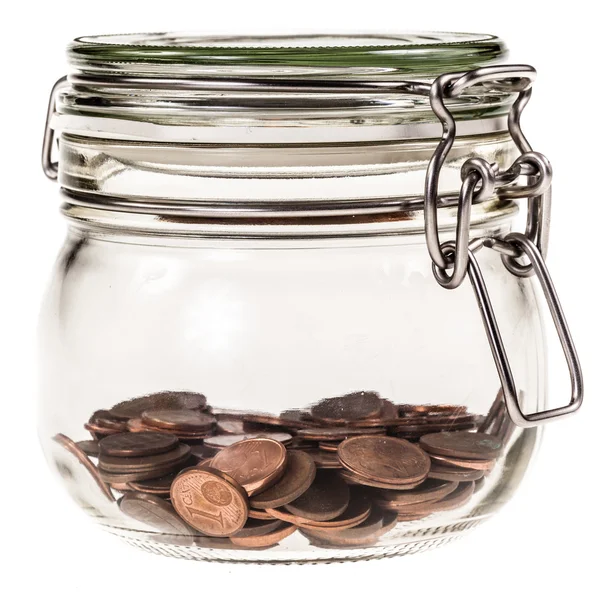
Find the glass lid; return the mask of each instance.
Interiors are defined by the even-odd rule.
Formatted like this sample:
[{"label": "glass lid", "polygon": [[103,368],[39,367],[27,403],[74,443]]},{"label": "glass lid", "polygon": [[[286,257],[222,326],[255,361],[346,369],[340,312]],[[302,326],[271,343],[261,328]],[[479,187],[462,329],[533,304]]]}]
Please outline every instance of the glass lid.
[{"label": "glass lid", "polygon": [[486,34],[422,32],[378,35],[329,35],[249,37],[208,37],[184,33],[159,33],[89,36],[77,38],[69,47],[68,53],[70,64],[83,70],[113,67],[120,70],[134,64],[175,65],[194,65],[216,71],[226,71],[231,67],[251,67],[253,76],[262,71],[271,76],[288,76],[297,70],[312,69],[312,75],[318,75],[322,68],[327,74],[331,69],[342,68],[345,75],[360,73],[433,75],[450,70],[462,70],[500,60],[507,52],[503,42],[495,36]]}]

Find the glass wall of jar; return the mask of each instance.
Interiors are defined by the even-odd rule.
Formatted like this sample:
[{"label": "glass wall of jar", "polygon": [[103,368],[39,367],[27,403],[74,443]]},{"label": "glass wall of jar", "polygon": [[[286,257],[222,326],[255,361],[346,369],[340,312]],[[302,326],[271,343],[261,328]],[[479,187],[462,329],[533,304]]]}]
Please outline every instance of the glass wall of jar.
[{"label": "glass wall of jar", "polygon": [[[448,541],[492,515],[512,496],[527,468],[539,436],[538,429],[516,429],[508,417],[474,295],[468,284],[450,292],[436,284],[425,242],[422,194],[425,172],[441,131],[423,96],[376,87],[391,80],[429,81],[440,72],[472,68],[503,57],[504,46],[493,36],[437,35],[435,40],[405,36],[384,39],[200,40],[187,36],[89,38],[76,41],[70,48],[71,77],[61,90],[52,126],[60,133],[58,173],[69,230],[42,310],[40,431],[45,452],[78,503],[111,532],[144,549],[189,558],[273,562],[356,559],[410,553]],[[479,258],[518,384],[524,412],[543,410],[546,400],[544,337],[532,281],[511,276],[496,252],[481,252]],[[466,158],[480,155],[505,170],[518,154],[505,126],[513,95],[484,88],[454,102],[459,135],[442,174],[439,226],[446,240],[454,237],[459,170]],[[472,237],[510,232],[519,209],[514,201],[495,197],[472,207]]]}]

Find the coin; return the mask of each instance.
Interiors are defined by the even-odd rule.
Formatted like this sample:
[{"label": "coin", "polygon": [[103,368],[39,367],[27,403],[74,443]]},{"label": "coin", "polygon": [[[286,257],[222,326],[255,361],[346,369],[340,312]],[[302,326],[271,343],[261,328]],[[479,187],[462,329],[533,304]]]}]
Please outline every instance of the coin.
[{"label": "coin", "polygon": [[395,484],[365,479],[349,471],[343,470],[339,472],[341,476],[349,485],[360,485],[375,488],[389,490],[411,490],[420,485],[425,479],[420,480],[406,484]]},{"label": "coin", "polygon": [[175,449],[179,444],[179,440],[174,435],[167,433],[129,433],[123,433],[115,434],[105,438],[98,443],[100,452],[103,456],[126,457],[140,457],[163,453]]},{"label": "coin", "polygon": [[400,513],[408,516],[413,515],[421,515],[444,511],[453,510],[464,505],[469,501],[473,494],[474,486],[474,482],[465,482],[458,485],[457,489],[443,499],[433,502],[409,505],[405,506]]},{"label": "coin", "polygon": [[276,544],[293,534],[297,530],[296,526],[285,523],[282,523],[277,529],[270,533],[262,535],[256,536],[241,537],[235,536],[230,538],[233,543],[237,546],[248,548],[259,548],[268,547]]},{"label": "coin", "polygon": [[295,411],[293,414],[287,415],[283,414],[279,416],[266,413],[259,413],[245,414],[242,418],[244,422],[271,426],[284,428],[295,429],[306,426],[306,423],[300,420],[296,420],[297,413]]},{"label": "coin", "polygon": [[238,532],[230,537],[234,538],[261,536],[270,533],[281,526],[283,522],[276,520],[259,520],[248,518],[243,528]]},{"label": "coin", "polygon": [[248,513],[249,518],[260,520],[275,520],[276,518],[272,515],[263,510],[255,509],[249,506]]},{"label": "coin", "polygon": [[332,423],[344,423],[377,417],[380,413],[382,409],[383,401],[376,392],[362,392],[351,393],[340,397],[326,398],[320,401],[311,408],[311,416],[320,421]]},{"label": "coin", "polygon": [[185,461],[190,455],[190,447],[184,444],[179,444],[175,449],[159,454],[155,454],[147,456],[123,457],[117,457],[100,454],[98,465],[101,470],[115,473],[126,473],[146,471],[165,466],[179,464]]},{"label": "coin", "polygon": [[222,450],[212,459],[211,466],[233,477],[246,491],[249,496],[255,495],[266,489],[280,479],[284,472],[287,460],[286,448],[280,442],[267,438],[253,438],[238,442]]},{"label": "coin", "polygon": [[186,524],[177,514],[170,503],[153,495],[137,492],[128,492],[123,495],[118,502],[119,507],[123,513],[135,520],[143,523],[157,530],[165,533],[189,536],[195,535],[195,531]]},{"label": "coin", "polygon": [[115,499],[110,489],[103,480],[98,469],[84,452],[84,451],[79,448],[75,442],[63,434],[58,434],[51,438],[76,458],[79,463],[84,467],[91,476],[104,496],[114,503]]},{"label": "coin", "polygon": [[330,452],[315,448],[305,448],[304,450],[313,460],[318,469],[341,469],[342,465],[339,460],[337,453]]},{"label": "coin", "polygon": [[144,471],[124,473],[115,473],[98,469],[99,474],[102,480],[112,485],[117,484],[122,484],[155,479],[162,477],[179,470],[185,466],[186,462],[184,461],[183,463],[174,465],[170,464]]},{"label": "coin", "polygon": [[432,463],[432,470],[436,465],[440,465],[454,467],[459,467],[465,469],[469,469],[485,471],[492,469],[496,463],[496,459],[482,460],[470,459],[464,459],[440,456],[429,453]]},{"label": "coin", "polygon": [[352,472],[365,479],[394,484],[407,484],[424,479],[428,472],[431,464],[428,455],[415,445],[403,440],[386,436],[360,436],[343,441],[338,448],[338,456],[342,464]]},{"label": "coin", "polygon": [[132,490],[144,493],[160,495],[161,496],[169,496],[172,483],[177,474],[178,473],[171,473],[159,478],[134,482],[127,484]]},{"label": "coin", "polygon": [[484,433],[476,432],[451,432],[449,433],[441,433],[426,435],[420,439],[420,444],[423,449],[436,455],[449,456],[458,458],[477,459],[485,460],[498,458],[502,452],[502,445],[497,438]]},{"label": "coin", "polygon": [[233,478],[226,474],[210,467],[205,467],[186,470],[175,478],[171,488],[171,500],[176,511],[187,523],[205,535],[227,537],[240,531],[246,523],[248,516],[247,496],[245,491]]},{"label": "coin", "polygon": [[[381,493],[383,502],[388,508],[393,508],[410,504],[414,504],[439,500],[453,492],[458,486],[458,482],[451,482],[428,479],[412,490],[408,491],[385,491]],[[379,501],[378,505],[383,505]]]},{"label": "coin", "polygon": [[[303,439],[319,441],[324,440],[342,440],[349,437],[359,435],[365,435],[365,429],[355,427],[353,428],[342,427],[334,428],[307,428],[296,431],[295,435],[298,437]],[[372,435],[385,433],[385,428],[381,427],[368,430],[368,434]]]},{"label": "coin", "polygon": [[292,502],[284,506],[291,514],[313,521],[324,521],[336,518],[344,512],[348,506],[350,498],[350,493],[347,484],[334,472],[318,471],[314,481],[305,493]]},{"label": "coin", "polygon": [[439,480],[459,482],[466,481],[474,481],[483,477],[487,471],[483,471],[468,469],[462,469],[457,467],[437,465],[433,465],[429,475],[430,478]]},{"label": "coin", "polygon": [[162,429],[172,429],[182,433],[188,432],[192,433],[205,432],[212,430],[216,423],[216,419],[211,415],[200,412],[196,410],[183,410],[161,409],[159,410],[148,410],[143,412],[141,417],[143,423],[152,427]]},{"label": "coin", "polygon": [[125,419],[140,418],[143,412],[150,410],[169,409],[182,410],[197,410],[203,408],[206,404],[206,397],[201,394],[183,391],[165,391],[134,398],[120,403],[111,408],[109,412],[114,417],[121,419]]},{"label": "coin", "polygon": [[285,471],[281,479],[268,489],[252,497],[249,501],[252,508],[256,509],[277,508],[293,501],[303,494],[310,486],[314,481],[316,474],[316,467],[312,458],[306,453],[302,451],[291,450],[287,452],[288,459]]},{"label": "coin", "polygon": [[292,441],[292,437],[290,434],[282,432],[258,432],[256,433],[249,433],[237,435],[218,435],[205,438],[204,443],[205,447],[216,449],[223,449],[242,441],[259,438],[275,440],[285,445]]},{"label": "coin", "polygon": [[76,443],[77,447],[81,450],[88,456],[98,457],[99,451],[99,442],[96,440],[83,440]]},{"label": "coin", "polygon": [[369,517],[372,509],[372,504],[368,495],[363,492],[355,491],[350,493],[350,500],[347,508],[342,514],[335,518],[325,521],[318,521],[306,520],[300,525],[305,529],[311,529],[320,530],[324,529],[333,530],[339,530],[348,529],[361,523]]}]

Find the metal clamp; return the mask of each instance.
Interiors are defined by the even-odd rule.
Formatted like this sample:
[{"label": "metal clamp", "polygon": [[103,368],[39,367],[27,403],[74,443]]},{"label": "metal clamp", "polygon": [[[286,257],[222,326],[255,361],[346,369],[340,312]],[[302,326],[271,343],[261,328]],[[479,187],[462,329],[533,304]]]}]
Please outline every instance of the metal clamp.
[{"label": "metal clamp", "polygon": [[48,104],[42,149],[42,168],[47,177],[52,180],[56,180],[58,176],[58,162],[52,160],[52,156],[55,138],[54,131],[51,126],[51,122],[56,110],[57,99],[59,92],[67,85],[67,78],[66,76],[59,79],[52,88]]},{"label": "metal clamp", "polygon": [[516,247],[528,256],[532,267],[539,280],[557,331],[562,348],[569,370],[571,385],[571,398],[568,404],[558,408],[550,409],[527,415],[522,412],[518,400],[518,394],[500,331],[484,280],[473,250],[469,250],[469,258],[468,273],[477,301],[487,336],[499,376],[509,416],[516,425],[525,428],[532,427],[567,416],[580,408],[583,398],[583,382],[580,364],[566,320],[552,281],[540,251],[534,243],[524,234],[513,232],[505,236],[503,241]]}]

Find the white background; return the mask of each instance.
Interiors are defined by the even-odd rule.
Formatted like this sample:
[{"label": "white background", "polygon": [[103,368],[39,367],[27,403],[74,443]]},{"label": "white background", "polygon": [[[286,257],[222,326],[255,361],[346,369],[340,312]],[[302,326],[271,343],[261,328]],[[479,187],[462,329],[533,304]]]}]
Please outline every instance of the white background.
[{"label": "white background", "polygon": [[[597,374],[598,301],[594,281],[597,272],[598,166],[597,72],[599,35],[593,3],[576,0],[560,3],[505,0],[497,3],[423,0],[419,2],[329,2],[325,0],[228,2],[141,2],[102,0],[95,2],[11,2],[3,9],[2,80],[2,233],[1,356],[3,397],[0,404],[2,512],[0,547],[3,551],[1,587],[3,597],[100,598],[119,596],[168,599],[177,597],[264,598],[327,597],[468,598],[541,597],[598,598],[598,421]],[[42,176],[39,155],[48,93],[55,80],[66,72],[64,48],[75,35],[164,30],[195,30],[205,33],[240,34],[257,33],[394,32],[405,30],[485,31],[501,36],[512,50],[511,61],[534,64],[540,74],[524,118],[524,129],[535,149],[547,153],[555,168],[553,220],[549,263],[580,353],[586,377],[586,403],[578,416],[549,426],[536,464],[512,503],[493,520],[458,542],[423,555],[358,564],[291,567],[262,567],[201,564],[143,554],[98,530],[76,508],[47,470],[37,444],[35,428],[35,331],[39,302],[66,227],[58,213],[57,187]],[[552,403],[563,402],[570,391],[555,337],[549,336],[554,355],[551,382]]]}]

